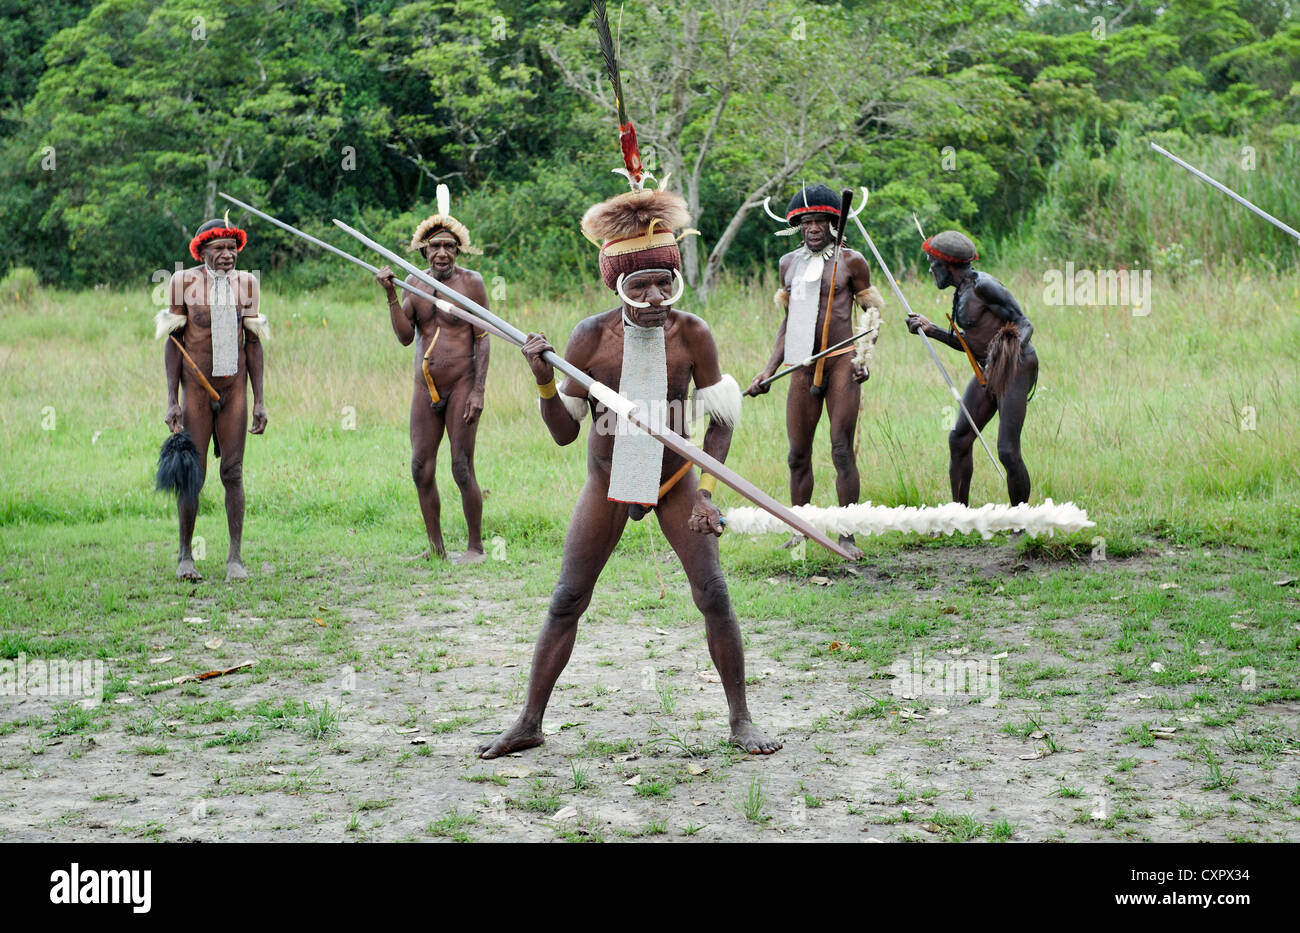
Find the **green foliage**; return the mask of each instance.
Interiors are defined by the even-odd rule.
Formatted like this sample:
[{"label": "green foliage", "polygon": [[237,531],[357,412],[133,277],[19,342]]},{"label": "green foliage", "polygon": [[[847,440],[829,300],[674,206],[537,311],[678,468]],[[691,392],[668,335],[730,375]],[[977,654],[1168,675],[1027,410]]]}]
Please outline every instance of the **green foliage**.
[{"label": "green foliage", "polygon": [[32,298],[39,287],[39,281],[35,272],[29,268],[21,266],[11,269],[0,281],[0,302],[11,305],[26,305]]},{"label": "green foliage", "polygon": [[[1087,261],[1156,262],[1151,251],[1174,250],[1204,262],[1284,267],[1294,261],[1294,245],[1257,232],[1254,220],[1152,158],[1143,147],[1151,135],[1233,177],[1230,153],[1249,145],[1259,153],[1258,171],[1234,178],[1294,225],[1299,206],[1290,165],[1300,136],[1300,25],[1289,2],[1098,0],[801,4],[788,0],[666,0],[625,6],[616,16],[630,115],[637,124],[648,165],[689,196],[702,237],[685,241],[688,276],[768,268],[785,246],[751,205],[769,193],[778,205],[803,178],[871,188],[868,226],[890,264],[905,268],[916,262],[914,211],[929,230],[953,226],[1027,256],[1069,247]],[[0,224],[0,271],[25,265],[50,284],[144,283],[180,259],[194,227],[223,210],[219,189],[241,196],[310,231],[332,238],[335,215],[399,245],[432,209],[433,187],[445,180],[485,257],[470,263],[488,277],[553,297],[592,279],[592,250],[576,229],[583,208],[619,189],[612,106],[584,0],[172,0],[57,0],[37,7],[0,0]],[[235,213],[251,230],[243,267],[279,272],[296,288],[333,285],[343,273],[313,247]]]}]

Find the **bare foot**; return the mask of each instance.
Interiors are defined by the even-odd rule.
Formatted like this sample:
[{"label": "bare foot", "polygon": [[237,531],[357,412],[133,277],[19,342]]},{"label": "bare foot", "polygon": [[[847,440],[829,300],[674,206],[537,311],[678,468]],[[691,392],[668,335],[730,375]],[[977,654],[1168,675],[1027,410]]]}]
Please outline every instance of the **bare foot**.
[{"label": "bare foot", "polygon": [[481,563],[486,559],[485,553],[480,549],[469,549],[465,554],[453,560],[452,563],[456,565],[469,565]]},{"label": "bare foot", "polygon": [[179,579],[197,582],[202,581],[202,576],[197,570],[192,559],[184,559],[179,561],[177,568],[176,574]]},{"label": "bare foot", "polygon": [[226,578],[227,582],[245,580],[250,576],[242,563],[239,559],[234,559],[227,562],[227,573]]},{"label": "bare foot", "polygon": [[782,548],[788,550],[796,547],[808,539],[804,536],[796,533],[791,535],[789,539],[781,545]]},{"label": "bare foot", "polygon": [[854,548],[856,544],[854,535],[848,534],[850,535],[840,535],[838,538],[838,542],[841,546],[845,546],[847,548]]},{"label": "bare foot", "polygon": [[479,746],[477,750],[478,756],[483,759],[494,759],[510,753],[542,745],[544,738],[540,726],[528,726],[518,722],[490,743]]},{"label": "bare foot", "polygon": [[752,754],[771,754],[784,746],[782,742],[769,738],[751,723],[743,723],[732,729],[731,743]]},{"label": "bare foot", "polygon": [[[414,556],[406,559],[412,562],[426,560],[430,560],[435,552],[429,549],[425,550]],[[438,559],[446,559],[446,555],[445,550],[439,550],[435,553]]]}]

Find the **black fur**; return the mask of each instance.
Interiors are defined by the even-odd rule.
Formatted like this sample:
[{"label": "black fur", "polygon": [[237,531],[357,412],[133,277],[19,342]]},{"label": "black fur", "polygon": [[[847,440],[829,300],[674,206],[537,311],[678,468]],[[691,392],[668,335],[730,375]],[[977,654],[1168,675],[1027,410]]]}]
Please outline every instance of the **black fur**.
[{"label": "black fur", "polygon": [[197,449],[188,431],[170,434],[160,449],[155,488],[160,491],[175,493],[179,502],[192,506],[197,502],[204,480]]}]

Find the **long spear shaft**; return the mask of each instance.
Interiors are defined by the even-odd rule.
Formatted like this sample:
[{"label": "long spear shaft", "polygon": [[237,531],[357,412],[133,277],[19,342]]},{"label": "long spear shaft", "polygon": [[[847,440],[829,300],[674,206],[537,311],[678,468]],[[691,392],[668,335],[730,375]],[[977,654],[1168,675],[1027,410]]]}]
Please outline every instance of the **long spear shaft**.
[{"label": "long spear shaft", "polygon": [[[853,561],[858,556],[840,545],[807,521],[796,515],[713,457],[667,428],[635,404],[551,351],[545,351],[542,358],[588,391],[589,395],[657,439],[669,449],[693,463],[791,527],[842,557]],[[423,282],[499,328],[510,342],[522,347],[526,341],[526,335],[508,322],[420,270],[390,250],[336,218],[335,225],[384,257],[400,265]]]},{"label": "long spear shaft", "polygon": [[[219,192],[219,196],[280,228],[341,257],[374,273],[378,273],[379,268],[369,263],[271,216],[246,203],[226,194]],[[492,335],[508,340],[507,335],[498,328],[459,308],[446,301],[435,299],[434,301],[438,308],[459,319],[486,330]],[[394,277],[393,284],[427,301],[430,295]]]},{"label": "long spear shaft", "polygon": [[761,382],[760,386],[766,386],[792,373],[798,369],[805,367],[845,347],[872,332],[869,330],[865,330],[807,358],[801,362],[774,374]]},{"label": "long spear shaft", "polygon": [[[960,409],[988,455],[999,476],[1005,480],[1005,474],[974,421],[961,396],[938,357],[923,330],[918,330],[935,364],[941,373]],[[870,236],[858,218],[854,217],[855,222],[900,302],[909,314],[914,313],[911,308]]]},{"label": "long spear shaft", "polygon": [[[832,264],[831,279],[822,332],[822,343],[824,347],[828,339],[830,321],[836,287],[838,261],[842,252],[843,239],[847,228],[847,218],[842,216],[834,245],[834,256]],[[813,383],[809,390],[816,397],[821,397],[826,393],[822,384],[825,363],[823,358],[819,359],[815,370]],[[851,189],[843,189],[841,196],[841,212],[846,215],[850,209],[854,193]]]},{"label": "long spear shaft", "polygon": [[1197,177],[1216,188],[1264,219],[1268,221],[1291,236],[1300,241],[1300,232],[1284,223],[1208,175],[1177,157],[1154,142],[1150,142],[1151,148],[1185,169]]}]

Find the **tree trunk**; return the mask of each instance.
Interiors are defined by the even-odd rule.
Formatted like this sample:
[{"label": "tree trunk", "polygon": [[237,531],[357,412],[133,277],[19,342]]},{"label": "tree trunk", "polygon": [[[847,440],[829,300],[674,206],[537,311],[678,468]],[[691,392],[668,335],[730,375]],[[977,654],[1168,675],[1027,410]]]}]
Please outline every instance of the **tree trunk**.
[{"label": "tree trunk", "polygon": [[[681,240],[680,245],[686,282],[692,288],[699,288],[701,284],[699,265],[699,244],[697,236],[688,235]],[[687,178],[685,194],[693,226],[699,226],[700,200],[699,187],[695,180]]]},{"label": "tree trunk", "polygon": [[716,283],[721,270],[723,260],[727,251],[737,235],[743,223],[753,206],[747,201],[741,205],[728,223],[709,255],[697,293],[702,302],[706,302],[709,294]]}]

